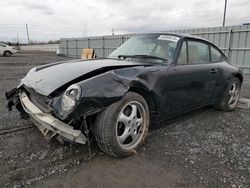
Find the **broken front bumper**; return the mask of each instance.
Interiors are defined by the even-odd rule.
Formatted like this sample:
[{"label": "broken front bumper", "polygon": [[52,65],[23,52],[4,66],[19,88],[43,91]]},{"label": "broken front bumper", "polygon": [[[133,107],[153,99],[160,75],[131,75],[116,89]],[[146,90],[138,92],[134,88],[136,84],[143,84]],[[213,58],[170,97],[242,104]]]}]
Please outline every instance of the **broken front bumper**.
[{"label": "broken front bumper", "polygon": [[51,138],[55,136],[55,135],[59,135],[71,141],[83,144],[85,144],[87,139],[86,138],[82,133],[80,130],[74,130],[73,127],[59,120],[52,115],[44,112],[40,110],[37,106],[32,103],[24,91],[20,95],[20,100],[22,105],[24,109],[31,117],[36,125],[40,130],[43,134],[45,136]]}]

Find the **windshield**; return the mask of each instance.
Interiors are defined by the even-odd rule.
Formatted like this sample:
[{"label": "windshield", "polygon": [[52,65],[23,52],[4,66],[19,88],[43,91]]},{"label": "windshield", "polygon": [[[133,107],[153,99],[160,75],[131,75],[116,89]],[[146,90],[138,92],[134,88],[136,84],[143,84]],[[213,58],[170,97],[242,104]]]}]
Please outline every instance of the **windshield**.
[{"label": "windshield", "polygon": [[179,37],[173,35],[161,34],[153,34],[151,35],[145,35],[137,36],[133,37],[126,42],[112,53],[111,53],[109,57],[112,58],[129,58],[127,57],[136,58],[151,59],[159,61],[172,61],[176,48]]}]

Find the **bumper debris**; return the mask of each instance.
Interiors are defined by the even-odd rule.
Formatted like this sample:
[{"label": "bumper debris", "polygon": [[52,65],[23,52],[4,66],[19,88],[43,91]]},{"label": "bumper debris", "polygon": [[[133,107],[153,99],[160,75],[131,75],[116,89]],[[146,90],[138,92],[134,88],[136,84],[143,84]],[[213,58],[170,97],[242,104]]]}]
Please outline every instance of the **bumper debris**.
[{"label": "bumper debris", "polygon": [[35,124],[40,130],[46,138],[50,139],[56,135],[60,135],[68,140],[78,143],[85,144],[87,140],[87,139],[80,130],[74,130],[73,127],[59,120],[52,115],[47,113],[42,112],[37,106],[32,103],[24,91],[20,94],[20,100],[22,105],[24,109],[31,117]]}]

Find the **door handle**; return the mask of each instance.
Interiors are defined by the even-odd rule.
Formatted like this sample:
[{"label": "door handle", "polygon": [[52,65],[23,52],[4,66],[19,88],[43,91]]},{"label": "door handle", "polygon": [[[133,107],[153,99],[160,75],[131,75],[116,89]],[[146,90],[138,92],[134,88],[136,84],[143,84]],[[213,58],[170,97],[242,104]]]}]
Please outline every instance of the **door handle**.
[{"label": "door handle", "polygon": [[209,71],[212,75],[213,74],[218,72],[218,69],[214,68]]}]

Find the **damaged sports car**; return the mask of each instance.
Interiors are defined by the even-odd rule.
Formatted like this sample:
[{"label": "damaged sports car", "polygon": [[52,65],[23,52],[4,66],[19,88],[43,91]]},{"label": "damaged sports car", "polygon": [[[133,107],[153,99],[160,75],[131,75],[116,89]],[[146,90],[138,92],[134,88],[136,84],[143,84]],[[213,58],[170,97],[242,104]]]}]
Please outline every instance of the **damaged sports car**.
[{"label": "damaged sports car", "polygon": [[31,69],[16,88],[6,93],[6,97],[8,101],[8,107],[10,111],[14,105],[20,113],[21,118],[31,118],[47,139],[55,137],[62,141],[84,144],[89,144],[90,138],[95,138],[100,149],[106,153],[116,157],[126,157],[136,152],[146,138],[152,118],[166,120],[205,106],[213,106],[217,109],[225,111],[231,111],[235,109],[240,93],[243,77],[239,69],[227,63],[227,58],[215,45],[201,38],[189,35],[168,33],[156,33],[139,35],[130,39],[112,53],[108,58],[88,60],[74,60],[43,65]]}]

